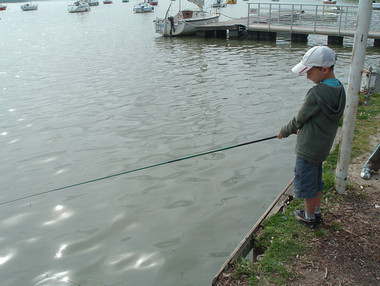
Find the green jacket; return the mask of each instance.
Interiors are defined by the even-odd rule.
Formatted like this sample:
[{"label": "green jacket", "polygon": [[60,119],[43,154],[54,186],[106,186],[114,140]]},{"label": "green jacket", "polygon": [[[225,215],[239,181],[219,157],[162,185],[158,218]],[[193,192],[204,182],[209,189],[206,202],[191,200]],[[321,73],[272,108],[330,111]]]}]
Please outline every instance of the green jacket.
[{"label": "green jacket", "polygon": [[323,162],[327,158],[335,138],[340,119],[344,113],[346,98],[345,90],[342,84],[337,87],[332,87],[323,83],[319,83],[309,90],[300,109],[295,117],[289,121],[289,123],[281,128],[280,132],[283,137],[287,137],[291,134],[297,134],[297,131],[300,130],[297,137],[297,143],[295,149],[296,155],[307,161],[315,163]]}]

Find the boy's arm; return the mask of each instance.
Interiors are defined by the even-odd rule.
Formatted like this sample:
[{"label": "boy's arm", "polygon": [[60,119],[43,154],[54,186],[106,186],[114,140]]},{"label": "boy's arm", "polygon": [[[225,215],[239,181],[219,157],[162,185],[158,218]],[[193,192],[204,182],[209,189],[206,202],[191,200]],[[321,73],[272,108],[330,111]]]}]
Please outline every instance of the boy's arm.
[{"label": "boy's arm", "polygon": [[311,89],[306,96],[302,105],[297,113],[297,115],[290,120],[288,124],[282,127],[278,136],[278,138],[285,138],[292,134],[297,134],[307,120],[314,115],[320,111],[320,108],[317,102]]}]

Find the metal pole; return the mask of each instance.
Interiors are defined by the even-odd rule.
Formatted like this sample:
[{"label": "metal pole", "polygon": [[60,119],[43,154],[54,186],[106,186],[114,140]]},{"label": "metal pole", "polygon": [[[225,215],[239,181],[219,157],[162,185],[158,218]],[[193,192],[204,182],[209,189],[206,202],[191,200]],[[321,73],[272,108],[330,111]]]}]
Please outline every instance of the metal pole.
[{"label": "metal pole", "polygon": [[250,6],[251,8],[250,3],[248,3],[248,9],[247,24],[247,30],[249,29],[250,11],[251,11],[250,8],[251,10]]},{"label": "metal pole", "polygon": [[269,16],[268,27],[268,31],[270,31],[271,23],[272,8],[272,4],[269,4]]},{"label": "metal pole", "polygon": [[358,102],[358,97],[361,81],[361,74],[363,67],[368,35],[372,9],[372,1],[366,0],[359,0],[359,8],[357,18],[357,24],[354,39],[354,43],[352,52],[350,72],[348,84],[348,88],[346,106],[344,115],[341,145],[339,151],[338,162],[336,171],[335,186],[338,192],[342,195],[345,191],[347,180],[348,169],[350,161],[351,151],[355,125]]}]

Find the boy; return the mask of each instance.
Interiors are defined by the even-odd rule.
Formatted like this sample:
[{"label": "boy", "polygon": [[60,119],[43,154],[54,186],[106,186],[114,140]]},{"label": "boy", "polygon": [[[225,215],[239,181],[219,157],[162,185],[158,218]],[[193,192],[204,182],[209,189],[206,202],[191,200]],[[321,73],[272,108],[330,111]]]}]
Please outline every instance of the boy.
[{"label": "boy", "polygon": [[336,58],[335,52],[326,46],[316,46],[307,51],[300,63],[292,68],[293,72],[300,75],[307,73],[307,79],[312,80],[316,85],[309,90],[296,116],[290,120],[288,124],[282,127],[277,137],[280,139],[285,138],[292,134],[298,134],[295,152],[297,156],[295,170],[294,190],[296,198],[303,198],[305,203],[305,210],[298,210],[294,211],[295,218],[302,223],[308,226],[313,227],[322,222],[322,217],[320,209],[321,200],[321,196],[324,184],[322,178],[322,163],[327,157],[334,141],[339,123],[345,108],[346,96],[344,88],[340,81],[335,78],[334,69]]}]

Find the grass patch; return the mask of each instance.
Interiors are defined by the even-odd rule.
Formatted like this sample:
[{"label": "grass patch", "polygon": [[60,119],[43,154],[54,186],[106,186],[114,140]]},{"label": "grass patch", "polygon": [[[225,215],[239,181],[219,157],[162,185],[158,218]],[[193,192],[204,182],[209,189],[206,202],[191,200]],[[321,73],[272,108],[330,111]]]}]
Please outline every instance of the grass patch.
[{"label": "grass patch", "polygon": [[[311,239],[321,237],[326,235],[325,231],[320,229],[312,231],[295,220],[292,214],[295,209],[303,208],[304,205],[303,200],[295,199],[288,204],[284,213],[278,213],[270,217],[263,221],[263,226],[256,238],[255,248],[265,250],[256,263],[245,258],[235,262],[235,267],[234,278],[239,279],[243,276],[245,276],[250,285],[286,285],[288,280],[295,275],[288,266],[295,257],[301,257],[304,253],[314,251],[308,247],[308,243]],[[380,95],[376,94],[371,97],[369,105],[359,104],[358,107],[351,158],[370,152],[369,143],[369,136],[377,133],[378,123],[376,118],[380,112]],[[323,166],[323,178],[325,183],[323,193],[323,197],[329,203],[325,207],[330,208],[337,204],[341,198],[340,195],[333,191],[335,178],[335,169],[337,164],[339,149],[339,144],[336,149],[329,155]],[[342,226],[339,222],[333,222],[333,230],[341,230]],[[360,95],[360,102],[364,102],[364,95]]]}]

